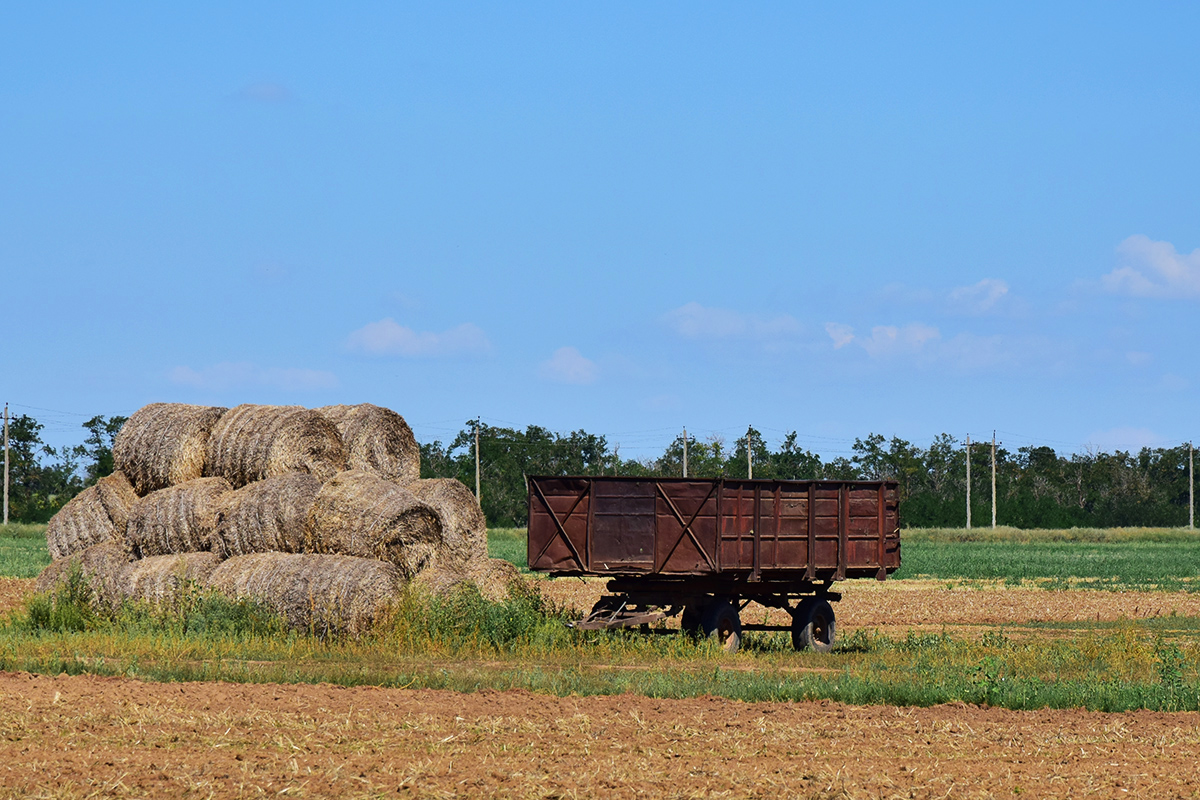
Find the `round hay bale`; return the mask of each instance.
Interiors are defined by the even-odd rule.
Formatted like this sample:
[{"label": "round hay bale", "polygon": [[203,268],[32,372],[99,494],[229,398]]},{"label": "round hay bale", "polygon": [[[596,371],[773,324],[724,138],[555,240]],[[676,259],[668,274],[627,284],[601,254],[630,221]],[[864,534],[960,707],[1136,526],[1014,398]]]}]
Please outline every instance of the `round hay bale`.
[{"label": "round hay bale", "polygon": [[361,634],[384,619],[396,601],[404,580],[394,565],[375,560],[335,555],[263,553],[233,557],[223,562],[209,577],[209,585],[232,599],[251,599],[275,610],[294,628],[312,631],[319,634],[338,633]]},{"label": "round hay bale", "polygon": [[123,572],[130,566],[130,554],[124,545],[112,539],[96,544],[63,558],[54,561],[44,569],[35,582],[35,591],[41,593],[53,592],[66,580],[72,564],[79,564],[81,571],[88,581],[93,593],[93,606],[109,610],[115,609],[120,604],[122,597]]},{"label": "round hay bale", "polygon": [[215,531],[216,541],[224,554],[234,556],[273,551],[296,553],[303,552],[307,542],[309,511],[322,486],[321,481],[308,473],[290,473],[252,483],[223,497],[219,506]]},{"label": "round hay bale", "polygon": [[182,554],[147,557],[127,565],[121,576],[119,589],[124,599],[145,602],[155,605],[174,604],[190,586],[206,586],[209,577],[221,562],[220,556],[210,552],[192,552]]},{"label": "round hay bale", "polygon": [[392,562],[407,579],[420,571],[432,558],[442,536],[441,525],[435,511],[405,488],[362,471],[348,471],[339,474],[323,486],[312,506],[309,517],[309,542],[306,548],[309,552],[348,555]]},{"label": "round hay bale", "polygon": [[205,467],[205,475],[225,478],[236,488],[270,477],[295,472],[307,472],[324,481],[345,468],[346,460],[340,435],[333,424],[319,413],[297,406],[274,406],[242,404],[222,414],[209,435]]},{"label": "round hay bale", "polygon": [[213,538],[220,499],[233,489],[224,478],[201,478],[175,486],[159,490],[141,498],[133,508],[126,531],[126,538],[138,558],[214,550]]},{"label": "round hay bale", "polygon": [[333,405],[314,409],[336,426],[341,436],[346,452],[348,469],[364,471],[403,484],[420,479],[420,449],[410,428],[401,415],[386,408],[364,403],[356,405]]},{"label": "round hay bale", "polygon": [[434,597],[448,598],[466,584],[473,584],[483,598],[493,602],[499,602],[510,598],[515,590],[520,591],[526,588],[524,579],[515,565],[503,559],[484,559],[471,565],[432,563],[414,577],[411,585],[418,590]]},{"label": "round hay bale", "polygon": [[134,413],[124,425],[114,441],[113,456],[116,467],[127,475],[139,495],[186,482],[203,476],[209,435],[212,428],[227,409],[176,403],[152,403]]},{"label": "round hay bale", "polygon": [[527,591],[526,582],[515,565],[504,559],[485,559],[468,572],[468,576],[475,584],[484,598],[496,602],[509,599],[515,591],[522,592]]},{"label": "round hay bale", "polygon": [[442,527],[442,539],[435,556],[436,560],[449,563],[456,562],[469,566],[487,560],[487,532],[486,519],[474,495],[466,486],[456,479],[426,479],[409,483],[405,487],[421,501],[433,508],[437,514]]},{"label": "round hay bale", "polygon": [[47,546],[52,559],[58,560],[108,539],[123,541],[129,515],[138,498],[124,474],[115,472],[73,497],[49,522],[46,530]]}]

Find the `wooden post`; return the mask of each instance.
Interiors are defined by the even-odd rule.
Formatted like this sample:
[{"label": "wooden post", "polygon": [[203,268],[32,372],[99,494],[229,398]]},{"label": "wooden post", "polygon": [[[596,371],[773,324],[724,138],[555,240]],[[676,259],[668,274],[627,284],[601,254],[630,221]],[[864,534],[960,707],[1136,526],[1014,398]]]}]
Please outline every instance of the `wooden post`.
[{"label": "wooden post", "polygon": [[966,438],[966,527],[968,530],[972,528],[971,513],[971,443],[969,433]]},{"label": "wooden post", "polygon": [[683,479],[688,477],[688,437],[686,427],[683,428],[683,454],[682,475]]},{"label": "wooden post", "polygon": [[752,426],[749,426],[747,434],[747,446],[748,468],[748,479],[752,480],[753,478],[752,438]]},{"label": "wooden post", "polygon": [[4,476],[3,499],[3,524],[7,525],[9,521],[9,447],[8,424],[9,417],[8,412],[8,405],[6,402],[4,410],[3,430],[4,446]]},{"label": "wooden post", "polygon": [[996,436],[994,430],[991,448],[991,526],[994,530],[996,526]]},{"label": "wooden post", "polygon": [[477,502],[481,503],[480,465],[479,438],[479,419],[475,420],[474,431],[475,459],[475,491]]},{"label": "wooden post", "polygon": [[[1194,530],[1194,512],[1195,508],[1194,495],[1194,455],[1193,444],[1189,441],[1189,530]],[[7,468],[7,458],[6,460],[6,470]]]}]

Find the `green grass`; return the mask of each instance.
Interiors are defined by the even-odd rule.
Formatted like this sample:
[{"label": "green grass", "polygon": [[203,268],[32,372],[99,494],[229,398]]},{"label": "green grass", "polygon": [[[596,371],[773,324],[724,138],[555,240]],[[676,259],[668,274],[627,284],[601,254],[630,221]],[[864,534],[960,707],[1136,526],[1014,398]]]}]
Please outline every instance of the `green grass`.
[{"label": "green grass", "polygon": [[519,567],[524,572],[528,572],[526,529],[522,528],[490,528],[488,532],[488,551],[490,557],[507,560]]},{"label": "green grass", "polygon": [[549,606],[535,592],[490,604],[469,590],[443,601],[406,596],[393,619],[374,636],[357,639],[324,639],[288,631],[259,609],[194,592],[168,614],[137,605],[109,617],[88,609],[86,588],[75,578],[53,598],[35,598],[0,626],[0,669],[135,676],[155,680],[211,680],[336,683],[471,690],[520,688],[560,695],[634,692],[653,697],[721,696],[751,701],[830,699],[844,702],[919,705],[961,701],[1019,709],[1080,707],[1113,711],[1135,709],[1200,710],[1200,644],[1188,630],[1170,630],[1133,620],[1093,628],[1083,624],[1072,638],[1010,637],[1000,628],[973,640],[935,633],[889,637],[865,630],[846,638],[832,654],[794,653],[784,634],[748,634],[743,652],[728,655],[711,643],[675,634],[658,636],[621,632],[580,632],[563,625],[571,612]]},{"label": "green grass", "polygon": [[45,525],[11,523],[7,525],[0,525],[0,576],[27,578],[36,577],[50,561],[45,539]]}]

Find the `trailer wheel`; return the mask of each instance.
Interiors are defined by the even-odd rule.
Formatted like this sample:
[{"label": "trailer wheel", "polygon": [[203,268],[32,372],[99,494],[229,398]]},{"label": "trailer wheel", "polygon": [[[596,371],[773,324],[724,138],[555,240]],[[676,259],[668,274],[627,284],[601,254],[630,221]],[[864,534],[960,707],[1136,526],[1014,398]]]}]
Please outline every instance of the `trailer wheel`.
[{"label": "trailer wheel", "polygon": [[716,600],[705,605],[700,614],[701,630],[705,637],[716,638],[720,643],[723,649],[728,652],[735,652],[739,649],[742,631],[740,617],[735,606],[728,601]]},{"label": "trailer wheel", "polygon": [[800,603],[793,616],[792,631],[792,643],[796,650],[811,650],[822,653],[828,653],[833,649],[836,633],[835,614],[829,602],[821,598],[809,598]]},{"label": "trailer wheel", "polygon": [[701,620],[702,614],[702,606],[696,604],[690,603],[685,606],[681,616],[681,630],[682,632],[695,638],[700,638],[703,632]]}]

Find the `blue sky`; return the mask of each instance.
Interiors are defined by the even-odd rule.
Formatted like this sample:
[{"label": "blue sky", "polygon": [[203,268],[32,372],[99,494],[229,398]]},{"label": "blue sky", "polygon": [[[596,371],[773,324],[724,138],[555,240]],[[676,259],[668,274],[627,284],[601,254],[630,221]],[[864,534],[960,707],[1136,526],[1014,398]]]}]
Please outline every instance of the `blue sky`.
[{"label": "blue sky", "polygon": [[452,437],[466,419],[604,433],[629,457],[657,454],[679,430],[734,439],[752,423],[774,442],[793,429],[806,447],[834,456],[871,431],[924,443],[940,432],[1069,450],[1166,445],[1197,438],[1200,391],[1200,59],[1195,58],[1200,12],[1194,4],[477,4],[124,4],[117,8],[41,3],[10,6],[0,30],[0,242],[6,322],[1,359],[4,401],[47,422],[50,440],[78,440],[78,421],[163,400],[214,404],[376,402],[405,414],[421,440]]}]

